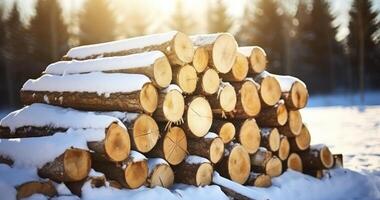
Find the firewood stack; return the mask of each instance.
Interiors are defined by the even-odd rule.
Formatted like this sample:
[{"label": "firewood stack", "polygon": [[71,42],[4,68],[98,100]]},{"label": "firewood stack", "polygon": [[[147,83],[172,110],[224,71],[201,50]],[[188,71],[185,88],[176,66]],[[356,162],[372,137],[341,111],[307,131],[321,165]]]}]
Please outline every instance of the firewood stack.
[{"label": "firewood stack", "polygon": [[[310,134],[307,127],[303,122],[299,110],[307,106],[308,92],[305,84],[300,80],[290,76],[276,75],[265,71],[267,62],[265,50],[257,46],[239,47],[231,34],[223,33],[188,36],[180,32],[175,31],[166,33],[145,36],[105,43],[72,48],[60,61],[49,65],[40,78],[26,82],[20,92],[21,100],[26,106],[20,110],[13,112],[0,121],[0,162],[13,166],[17,164],[37,168],[39,176],[57,182],[64,182],[74,194],[81,195],[81,187],[88,181],[93,188],[103,186],[107,180],[112,187],[133,189],[144,185],[150,187],[169,187],[174,183],[182,183],[200,186],[212,184],[213,171],[237,183],[260,187],[270,187],[272,177],[276,177],[290,169],[320,177],[322,170],[341,165],[342,156],[333,156],[325,145],[310,146]],[[52,196],[57,192],[51,192],[50,183],[42,180],[26,192],[18,188],[20,198],[34,193],[42,193]],[[104,175],[94,175],[93,171],[100,172]],[[21,138],[18,142],[8,138]]]}]

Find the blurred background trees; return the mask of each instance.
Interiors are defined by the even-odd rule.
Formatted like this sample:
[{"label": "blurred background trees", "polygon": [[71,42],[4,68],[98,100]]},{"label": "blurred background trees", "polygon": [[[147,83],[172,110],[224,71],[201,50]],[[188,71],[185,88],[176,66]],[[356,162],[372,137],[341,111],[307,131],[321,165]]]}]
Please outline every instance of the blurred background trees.
[{"label": "blurred background trees", "polygon": [[[188,34],[222,32],[232,32],[240,45],[258,45],[264,48],[268,55],[269,72],[294,75],[306,81],[311,94],[341,92],[354,92],[380,89],[380,4],[375,5],[375,0],[355,0],[343,2],[349,6],[346,17],[347,24],[344,37],[338,38],[340,25],[336,23],[338,15],[332,8],[333,1],[323,0],[299,0],[295,1],[265,0],[249,0],[233,1],[236,5],[226,0],[213,0],[201,1],[201,7],[192,7],[187,0],[148,1],[130,0],[126,1],[116,0],[84,0],[80,1],[36,0],[31,10],[24,9],[26,1],[7,0],[0,2],[0,93],[0,107],[19,106],[18,92],[24,82],[30,78],[37,78],[48,64],[59,60],[70,47],[86,44],[91,44],[142,35],[168,31],[173,29],[182,31]],[[231,14],[231,6],[241,6],[241,18]],[[164,9],[161,4],[165,4],[168,8]],[[153,7],[147,4],[156,4]]]}]

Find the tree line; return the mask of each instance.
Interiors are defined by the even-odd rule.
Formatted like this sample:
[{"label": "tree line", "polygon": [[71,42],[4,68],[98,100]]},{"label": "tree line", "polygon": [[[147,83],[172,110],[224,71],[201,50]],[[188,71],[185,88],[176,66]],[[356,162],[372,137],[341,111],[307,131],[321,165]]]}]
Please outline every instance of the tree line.
[{"label": "tree line", "polygon": [[[68,22],[63,18],[61,6],[57,0],[37,0],[34,16],[26,23],[21,20],[19,6],[16,2],[9,13],[5,13],[3,6],[0,3],[0,94],[0,106],[19,106],[18,92],[24,82],[30,78],[37,78],[48,64],[59,60],[71,46],[90,44],[175,29],[189,34],[221,32],[230,31],[235,35],[240,45],[258,45],[264,48],[267,53],[269,62],[269,70],[274,73],[295,75],[302,79],[306,82],[311,93],[323,93],[341,91],[355,92],[359,90],[380,89],[380,21],[376,18],[379,14],[373,9],[371,0],[354,0],[349,13],[349,35],[343,40],[337,41],[336,36],[339,27],[332,25],[336,17],[332,14],[330,6],[325,0],[300,0],[297,4],[276,0],[248,0],[245,6],[243,17],[238,19],[230,16],[227,5],[221,0],[215,0],[205,1],[206,11],[206,19],[200,23],[185,6],[183,0],[176,0],[173,12],[169,21],[156,27],[166,27],[166,29],[154,28],[154,18],[137,9],[129,23],[118,20],[118,11],[113,8],[107,0],[87,0],[77,15]],[[296,10],[293,14],[287,11],[288,4],[296,6]],[[205,24],[204,28],[199,28],[201,23]]]}]

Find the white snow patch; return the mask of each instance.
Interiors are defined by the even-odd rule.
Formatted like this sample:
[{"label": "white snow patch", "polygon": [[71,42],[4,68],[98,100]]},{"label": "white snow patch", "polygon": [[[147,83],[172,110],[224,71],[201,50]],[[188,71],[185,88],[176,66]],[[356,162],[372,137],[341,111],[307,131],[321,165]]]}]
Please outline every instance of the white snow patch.
[{"label": "white snow patch", "polygon": [[132,162],[140,162],[148,159],[142,154],[136,151],[133,151],[133,149],[130,153],[129,157],[132,159]]},{"label": "white snow patch", "polygon": [[176,90],[180,92],[180,93],[184,92],[182,90],[178,85],[174,84],[170,84],[168,87],[162,90],[160,90],[164,93],[168,93],[169,91]]},{"label": "white snow patch", "polygon": [[102,43],[90,45],[81,46],[70,49],[67,54],[68,57],[82,59],[94,55],[100,55],[105,53],[109,53],[122,51],[126,51],[132,49],[138,49],[154,45],[159,45],[169,41],[173,39],[178,32],[176,31],[172,31],[170,32],[162,33],[143,36],[137,37],[121,40]]},{"label": "white snow patch", "polygon": [[192,155],[190,155],[186,157],[185,162],[189,164],[196,164],[209,163],[211,162],[207,159],[199,156]]},{"label": "white snow patch", "polygon": [[50,198],[42,194],[36,193],[38,194],[34,194],[26,198],[23,198],[23,200],[47,200]]},{"label": "white snow patch", "polygon": [[212,132],[208,132],[204,137],[204,138],[211,139],[218,137],[218,135],[217,134]]},{"label": "white snow patch", "polygon": [[11,168],[11,167],[5,164],[0,164],[0,182],[3,182],[13,187],[18,186],[24,183],[32,181],[37,181],[41,179],[38,177],[36,168],[19,168],[15,167]]},{"label": "white snow patch", "polygon": [[215,33],[211,34],[199,34],[191,36],[190,37],[191,41],[192,40],[194,46],[202,46],[214,43],[216,41],[219,36],[226,34],[231,35],[232,38],[233,36],[229,33]]},{"label": "white snow patch", "polygon": [[280,86],[282,92],[288,92],[290,91],[292,86],[295,82],[299,82],[300,83],[306,88],[307,88],[306,84],[301,80],[295,77],[287,75],[280,75],[272,74],[266,71],[264,71],[257,76],[258,77],[264,77],[271,76],[275,78],[278,82]]},{"label": "white snow patch", "polygon": [[158,165],[169,165],[164,159],[160,158],[149,158],[148,161],[148,165],[149,173],[147,174],[151,174],[154,168]]},{"label": "white snow patch", "polygon": [[92,92],[101,95],[109,93],[116,93],[121,92],[126,93],[140,90],[143,86],[145,84],[150,82],[150,80],[147,76],[139,74],[106,73],[98,72],[91,72],[93,73],[81,74],[74,74],[70,75],[58,76],[46,74],[37,79],[29,79],[23,86],[21,90],[24,91],[38,91],[61,92]]},{"label": "white snow patch", "polygon": [[91,169],[88,175],[90,177],[100,177],[104,176],[104,174],[100,172],[96,171],[93,169]]},{"label": "white snow patch", "polygon": [[242,54],[247,57],[250,57],[252,53],[252,50],[255,48],[261,50],[264,55],[266,56],[266,52],[261,47],[257,46],[247,46],[245,47],[238,47],[238,52]]}]

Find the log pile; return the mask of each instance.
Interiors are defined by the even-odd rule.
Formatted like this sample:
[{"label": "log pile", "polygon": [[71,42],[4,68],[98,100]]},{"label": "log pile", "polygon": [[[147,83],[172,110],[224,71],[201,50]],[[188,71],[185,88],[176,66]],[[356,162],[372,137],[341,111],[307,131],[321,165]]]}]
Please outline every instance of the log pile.
[{"label": "log pile", "polygon": [[[341,154],[333,155],[325,145],[310,145],[311,136],[299,110],[306,106],[308,98],[307,86],[300,80],[290,76],[277,75],[266,72],[267,60],[265,51],[257,46],[239,47],[231,34],[224,33],[188,36],[179,31],[164,33],[99,44],[72,48],[59,62],[49,65],[40,78],[26,81],[19,94],[25,107],[6,116],[0,123],[0,162],[12,166],[22,164],[37,169],[39,176],[59,183],[64,182],[74,195],[81,196],[81,187],[88,181],[93,188],[108,185],[117,188],[135,189],[143,185],[150,187],[160,186],[168,188],[175,183],[181,183],[202,186],[212,184],[214,171],[236,183],[259,187],[271,187],[271,178],[279,176],[288,169],[294,170],[319,177],[322,170],[343,166]],[[50,196],[56,195],[49,182],[22,184],[18,190],[18,197],[25,197],[37,193],[45,193]],[[48,155],[34,153],[34,149],[48,148],[56,145],[55,152]],[[10,148],[26,152],[36,162],[24,161],[25,157],[13,152]],[[101,176],[92,174],[90,171],[102,172]],[[21,138],[17,145],[12,138]],[[223,191],[232,191],[232,188],[223,188]]]}]

